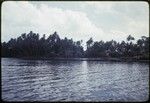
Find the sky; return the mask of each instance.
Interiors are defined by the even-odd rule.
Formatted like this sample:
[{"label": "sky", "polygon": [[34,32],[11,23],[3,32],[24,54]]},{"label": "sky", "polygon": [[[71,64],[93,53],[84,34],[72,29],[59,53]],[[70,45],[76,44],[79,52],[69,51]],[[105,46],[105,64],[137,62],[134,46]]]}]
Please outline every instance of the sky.
[{"label": "sky", "polygon": [[92,37],[94,41],[99,41],[101,40],[106,41],[115,40],[119,42],[126,39],[128,35],[132,35],[136,40],[143,36],[149,36],[149,6],[147,2],[141,1],[142,2],[134,1],[128,1],[124,2],[120,1],[105,1],[67,1],[29,1],[6,1],[2,3],[1,20],[1,41],[6,42],[10,40],[10,38],[16,38],[23,33],[29,33],[31,30],[35,33],[39,33],[42,38],[42,34],[46,34],[46,38],[47,37],[57,31],[58,35],[62,38],[66,37],[70,39],[73,38],[74,41],[83,40],[83,45],[85,45],[87,40]]}]

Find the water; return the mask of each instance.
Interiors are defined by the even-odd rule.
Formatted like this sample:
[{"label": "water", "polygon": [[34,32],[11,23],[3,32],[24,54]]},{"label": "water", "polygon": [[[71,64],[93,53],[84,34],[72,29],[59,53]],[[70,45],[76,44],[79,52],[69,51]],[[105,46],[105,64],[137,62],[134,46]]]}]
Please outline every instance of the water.
[{"label": "water", "polygon": [[39,60],[24,60],[18,59],[2,58],[2,66],[1,70],[2,74],[2,99],[5,101],[147,101],[149,96],[149,65],[145,63],[131,63],[119,62],[87,61],[61,61]]}]

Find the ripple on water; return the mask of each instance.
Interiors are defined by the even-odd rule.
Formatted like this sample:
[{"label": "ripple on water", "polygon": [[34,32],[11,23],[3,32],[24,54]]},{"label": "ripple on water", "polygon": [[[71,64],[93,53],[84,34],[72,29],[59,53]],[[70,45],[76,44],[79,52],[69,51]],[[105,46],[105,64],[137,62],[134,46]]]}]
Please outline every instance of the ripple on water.
[{"label": "ripple on water", "polygon": [[59,61],[39,61],[41,60],[36,61],[13,59],[6,59],[2,58],[2,96],[3,100],[10,101],[147,101],[149,94],[149,64],[137,63],[106,62],[98,61],[69,61],[65,62]]}]

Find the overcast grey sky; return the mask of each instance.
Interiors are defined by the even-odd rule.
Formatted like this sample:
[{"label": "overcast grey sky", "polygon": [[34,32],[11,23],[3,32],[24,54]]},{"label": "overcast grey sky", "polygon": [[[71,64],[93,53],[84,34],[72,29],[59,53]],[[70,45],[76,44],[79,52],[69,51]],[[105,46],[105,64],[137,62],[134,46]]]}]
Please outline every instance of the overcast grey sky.
[{"label": "overcast grey sky", "polygon": [[110,2],[98,1],[88,2],[82,1],[78,2],[72,1],[53,1],[49,2],[21,1],[5,1],[2,5],[2,34],[1,32],[2,42],[7,41],[11,38],[15,38],[19,36],[23,33],[28,33],[32,30],[33,32],[38,33],[42,36],[44,34],[49,35],[57,31],[61,38],[67,37],[68,38],[73,38],[74,41],[82,39],[85,43],[90,37],[93,37],[94,41],[105,40],[103,41],[114,40],[119,41],[126,40],[126,37],[130,34],[138,39],[142,36],[149,36],[149,6],[147,2],[136,2],[138,1],[130,2]]}]

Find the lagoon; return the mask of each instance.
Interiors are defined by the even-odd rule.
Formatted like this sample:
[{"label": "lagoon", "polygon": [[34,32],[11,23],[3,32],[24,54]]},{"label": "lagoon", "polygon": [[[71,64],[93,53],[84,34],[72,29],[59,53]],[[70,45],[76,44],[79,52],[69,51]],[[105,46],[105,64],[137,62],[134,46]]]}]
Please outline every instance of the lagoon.
[{"label": "lagoon", "polygon": [[13,58],[1,58],[2,90],[2,97],[3,101],[147,101],[149,96],[149,63],[129,62],[125,62],[103,61],[90,61],[82,60],[84,61],[50,60],[28,60]]}]

